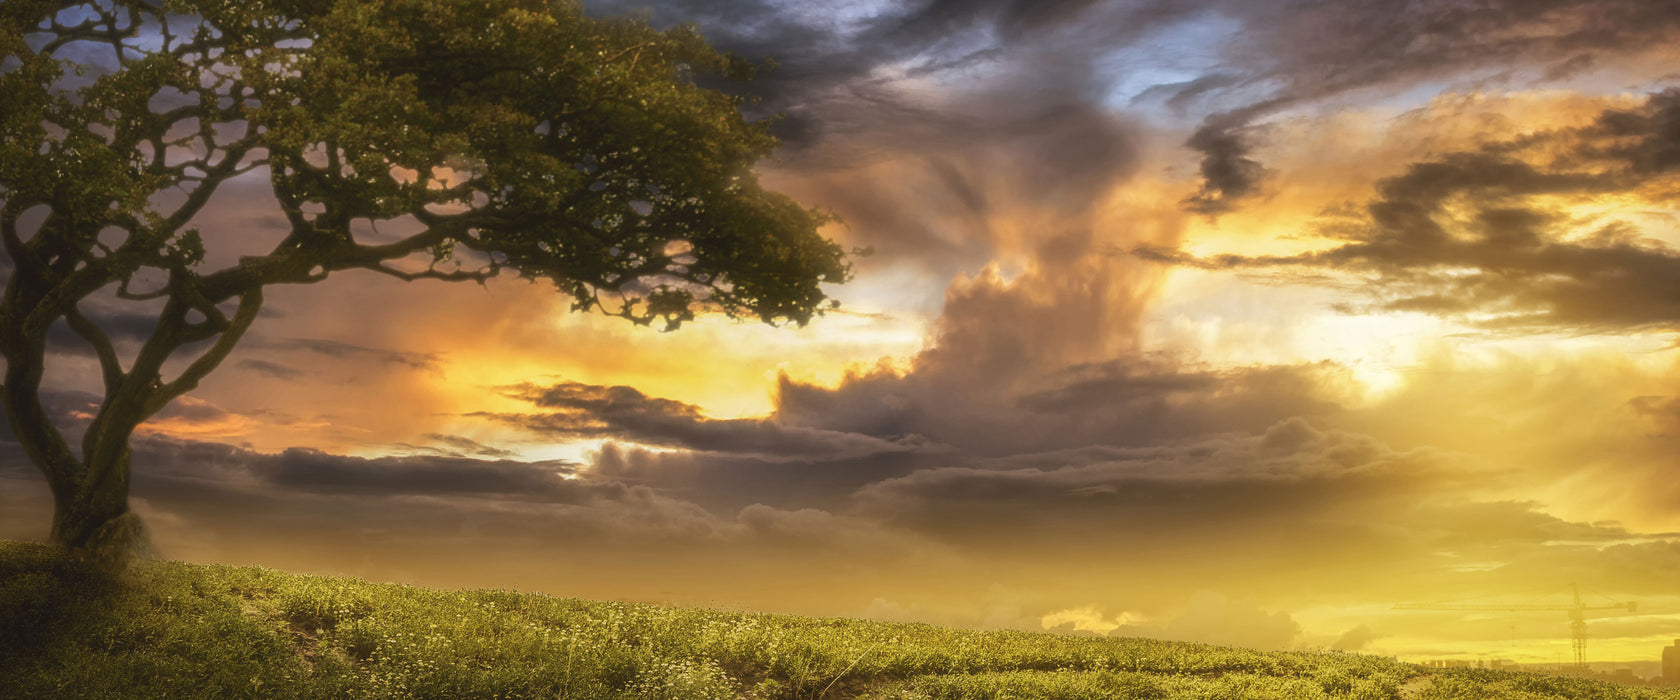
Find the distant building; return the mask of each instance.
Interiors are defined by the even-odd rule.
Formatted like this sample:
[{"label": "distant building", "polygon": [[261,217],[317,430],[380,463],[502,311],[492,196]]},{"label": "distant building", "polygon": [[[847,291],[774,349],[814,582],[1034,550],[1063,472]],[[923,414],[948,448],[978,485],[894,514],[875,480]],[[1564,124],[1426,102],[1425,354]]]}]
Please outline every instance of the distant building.
[{"label": "distant building", "polygon": [[1663,649],[1662,660],[1662,677],[1665,683],[1671,685],[1680,685],[1680,639],[1676,639],[1674,644]]}]

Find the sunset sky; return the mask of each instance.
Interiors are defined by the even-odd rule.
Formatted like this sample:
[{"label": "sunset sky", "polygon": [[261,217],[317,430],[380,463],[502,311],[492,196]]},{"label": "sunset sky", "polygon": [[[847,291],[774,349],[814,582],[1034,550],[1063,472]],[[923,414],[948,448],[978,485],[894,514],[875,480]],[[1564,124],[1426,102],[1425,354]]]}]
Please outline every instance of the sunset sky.
[{"label": "sunset sky", "polygon": [[[840,216],[824,233],[859,249],[853,282],[827,290],[842,306],[800,329],[708,317],[669,333],[581,313],[551,287],[504,276],[483,287],[345,272],[321,284],[271,289],[264,317],[211,379],[144,427],[135,441],[134,502],[166,557],[432,585],[506,588],[582,597],[955,625],[1159,637],[1278,649],[1342,648],[1412,660],[1498,658],[1547,664],[1571,658],[1567,613],[1395,611],[1396,603],[1567,604],[1574,583],[1590,606],[1636,600],[1640,613],[1593,616],[1590,661],[1653,661],[1680,633],[1680,6],[1666,0],[826,0],[588,0],[592,15],[644,11],[656,27],[692,21],[718,47],[780,64],[741,89],[759,98],[752,115],[781,114],[778,157],[759,166],[765,184]],[[199,218],[213,268],[272,242],[285,226],[262,171],[233,182]],[[0,442],[0,538],[46,539],[51,513],[45,484],[12,442]],[[97,360],[67,332],[51,357],[52,409],[68,421],[98,405]],[[150,322],[114,303],[98,316],[131,344]]]}]

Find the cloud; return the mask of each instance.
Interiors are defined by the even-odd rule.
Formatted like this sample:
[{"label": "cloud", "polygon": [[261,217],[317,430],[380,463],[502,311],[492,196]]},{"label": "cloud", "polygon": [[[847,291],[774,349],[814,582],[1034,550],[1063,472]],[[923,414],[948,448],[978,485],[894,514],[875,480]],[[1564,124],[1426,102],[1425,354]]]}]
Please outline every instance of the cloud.
[{"label": "cloud", "polygon": [[1208,118],[1191,136],[1185,146],[1204,154],[1200,166],[1202,185],[1199,191],[1184,201],[1185,206],[1193,212],[1214,215],[1230,211],[1239,201],[1256,196],[1266,175],[1266,168],[1251,156],[1257,129],[1247,121],[1247,115],[1236,113],[1222,113]]},{"label": "cloud", "polygon": [[246,359],[237,363],[237,367],[286,381],[293,381],[304,375],[305,371],[281,364],[264,360]]},{"label": "cloud", "polygon": [[370,360],[389,365],[399,365],[418,370],[436,370],[440,365],[442,358],[434,354],[410,352],[369,347],[334,340],[305,338],[267,339],[258,338],[246,342],[254,348],[288,351],[304,351],[337,360],[353,359]]},{"label": "cloud", "polygon": [[753,456],[767,460],[814,458],[832,459],[917,450],[925,443],[913,435],[891,440],[870,436],[782,424],[774,419],[711,419],[695,405],[648,396],[629,386],[598,386],[566,381],[546,388],[528,384],[504,388],[505,396],[529,402],[546,412],[533,414],[487,413],[472,414],[559,439],[611,437],[645,444]]},{"label": "cloud", "polygon": [[[135,347],[149,338],[156,325],[157,319],[154,314],[101,308],[83,308],[83,315],[104,331],[110,340],[120,348]],[[64,322],[60,321],[49,328],[47,339],[50,352],[57,354],[94,357],[94,348],[72,331]]]},{"label": "cloud", "polygon": [[[1294,418],[1257,435],[1210,438],[1177,445],[1143,448],[1066,450],[1039,456],[1019,455],[975,462],[972,466],[928,468],[870,484],[856,493],[859,507],[882,517],[961,540],[1004,538],[1018,543],[1051,542],[1070,533],[1100,529],[1118,533],[1145,527],[1150,532],[1193,532],[1206,525],[1242,530],[1242,522],[1267,522],[1296,509],[1318,510],[1374,500],[1385,501],[1431,480],[1450,480],[1452,457],[1424,451],[1397,452],[1365,436],[1321,432]],[[1313,518],[1283,518],[1278,522],[1309,526]]]},{"label": "cloud", "polygon": [[957,552],[926,538],[894,528],[878,521],[811,508],[789,509],[754,504],[738,510],[734,518],[736,536],[746,538],[757,546],[771,546],[788,551],[808,551],[817,547],[835,556],[851,556],[862,562],[877,561],[884,558],[900,562],[917,562],[929,566],[958,561]]},{"label": "cloud", "polygon": [[1301,627],[1286,612],[1269,612],[1250,602],[1233,600],[1222,594],[1208,591],[1199,591],[1191,596],[1188,610],[1165,625],[1163,638],[1271,650],[1288,649],[1301,633]]},{"label": "cloud", "polygon": [[1543,80],[1552,81],[1566,80],[1593,68],[1597,61],[1594,55],[1590,53],[1581,53],[1548,67],[1542,76]]},{"label": "cloud", "polygon": [[1357,652],[1363,649],[1370,643],[1384,636],[1376,632],[1367,625],[1359,625],[1344,632],[1331,644],[1330,649],[1337,651]]},{"label": "cloud", "polygon": [[[985,337],[948,334],[943,342],[954,343],[923,354],[910,374],[882,371],[853,375],[833,389],[783,380],[778,390],[778,416],[783,422],[879,436],[915,434],[975,456],[1019,455],[1098,445],[1141,446],[1231,431],[1256,431],[1293,416],[1337,415],[1346,396],[1346,369],[1329,363],[1207,370],[1182,367],[1168,361],[1141,357],[1065,366],[1050,358],[1033,358],[1033,343],[1058,341],[1053,330],[1008,337],[1009,324],[976,327]],[[1047,351],[1066,350],[1052,344]]]},{"label": "cloud", "polygon": [[[1190,211],[1211,214],[1225,213],[1257,193],[1267,170],[1255,157],[1255,132],[1270,117],[1381,85],[1390,95],[1419,84],[1460,79],[1513,83],[1563,80],[1609,57],[1637,56],[1666,51],[1680,32],[1680,13],[1667,6],[1630,0],[1502,0],[1473,4],[1433,3],[1421,6],[1367,0],[1309,5],[1285,1],[1196,3],[1193,7],[1240,23],[1224,50],[1222,70],[1182,84],[1174,98],[1181,107],[1189,97],[1215,98],[1226,107],[1207,116],[1185,144],[1202,155],[1200,190],[1183,202]],[[1243,66],[1243,74],[1224,72],[1231,66]],[[1572,56],[1557,64],[1558,55]]]},{"label": "cloud", "polygon": [[1636,414],[1645,419],[1653,426],[1655,436],[1665,437],[1680,436],[1680,396],[1641,395],[1629,399],[1627,404]]},{"label": "cloud", "polygon": [[1496,546],[1502,543],[1586,543],[1607,544],[1633,537],[1628,531],[1613,523],[1589,523],[1569,522],[1539,510],[1540,503],[1506,501],[1451,505],[1437,508],[1428,506],[1420,507],[1419,520],[1425,524],[1419,534],[1432,537],[1440,545],[1451,548],[1471,543],[1484,546]]},{"label": "cloud", "polygon": [[275,485],[307,491],[341,493],[370,492],[380,494],[403,493],[435,493],[448,494],[479,493],[512,495],[531,494],[564,500],[576,499],[576,492],[584,490],[566,478],[572,471],[572,465],[564,462],[529,463],[509,461],[488,462],[463,458],[416,456],[369,459],[334,455],[311,450],[291,449],[267,459],[253,459],[248,462],[249,468]]},{"label": "cloud", "polygon": [[242,435],[250,429],[254,422],[250,417],[231,412],[209,402],[190,396],[183,396],[170,403],[138,427],[135,432],[199,437],[228,437]]},{"label": "cloud", "polygon": [[433,433],[425,436],[429,439],[451,451],[457,456],[465,456],[503,458],[517,456],[513,451],[483,444],[464,437]]},{"label": "cloud", "polygon": [[803,459],[723,453],[653,450],[608,442],[590,459],[590,470],[603,477],[636,484],[655,484],[714,510],[732,510],[762,503],[794,508],[844,508],[852,492],[878,480],[904,475],[940,458],[941,451],[909,452],[890,452],[858,456],[816,455]]},{"label": "cloud", "polygon": [[1043,617],[1041,623],[1044,629],[1053,632],[1083,634],[1105,635],[1119,628],[1133,623],[1125,612],[1111,618],[1095,605],[1088,605],[1051,612]]},{"label": "cloud", "polygon": [[1479,148],[1411,164],[1403,174],[1378,182],[1377,197],[1350,218],[1326,222],[1323,235],[1341,243],[1326,250],[1287,256],[1220,255],[1197,258],[1175,251],[1143,246],[1135,250],[1144,259],[1209,269],[1327,270],[1365,278],[1366,304],[1348,306],[1349,312],[1404,311],[1440,316],[1487,330],[1510,333],[1549,332],[1597,333],[1680,326],[1680,252],[1659,240],[1641,237],[1629,216],[1575,214],[1571,207],[1614,193],[1660,206],[1673,166],[1680,163],[1680,90],[1654,94],[1636,109],[1606,109],[1588,126],[1485,143]]}]

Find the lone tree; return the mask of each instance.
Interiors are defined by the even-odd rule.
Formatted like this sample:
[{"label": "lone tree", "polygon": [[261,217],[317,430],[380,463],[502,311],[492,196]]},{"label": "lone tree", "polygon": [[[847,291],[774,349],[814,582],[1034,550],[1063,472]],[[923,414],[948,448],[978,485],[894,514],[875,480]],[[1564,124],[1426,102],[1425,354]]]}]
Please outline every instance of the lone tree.
[{"label": "lone tree", "polygon": [[[634,19],[591,19],[569,0],[104,0],[80,4],[49,0],[4,0],[0,7],[0,223],[7,279],[0,307],[0,348],[6,363],[2,402],[12,430],[49,483],[56,503],[51,538],[65,547],[101,556],[123,556],[145,546],[145,532],[128,507],[131,435],[136,427],[197,384],[225,359],[258,317],[267,285],[316,283],[341,270],[364,269],[406,280],[486,281],[505,269],[527,278],[545,278],[576,301],[573,306],[673,328],[705,311],[804,325],[826,299],[818,284],[848,279],[844,251],[818,233],[828,217],[760,187],[752,167],[776,146],[765,125],[742,116],[739,99],[696,84],[697,76],[745,80],[752,66],[712,50],[691,27],[657,31]],[[61,321],[93,350],[103,373],[104,399],[76,446],[43,406],[41,390],[52,327]],[[206,241],[252,245],[252,231],[198,231],[194,221],[224,184],[267,180],[286,225],[252,255],[215,270],[205,264]],[[156,319],[144,341],[124,342],[97,320],[119,304]],[[381,236],[370,224],[381,222],[411,233]]]}]

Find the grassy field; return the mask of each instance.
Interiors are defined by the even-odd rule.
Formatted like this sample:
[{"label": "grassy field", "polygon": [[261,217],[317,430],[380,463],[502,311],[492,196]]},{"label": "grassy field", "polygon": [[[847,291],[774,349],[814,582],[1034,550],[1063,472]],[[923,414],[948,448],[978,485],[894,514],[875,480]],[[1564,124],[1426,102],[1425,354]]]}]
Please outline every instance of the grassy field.
[{"label": "grassy field", "polygon": [[570,599],[495,591],[445,591],[243,568],[150,562],[122,577],[101,576],[40,545],[0,542],[0,697],[49,698],[373,697],[378,698],[898,698],[953,699],[1008,698],[1467,698],[1680,698],[1680,692],[1628,688],[1588,680],[1471,670],[1430,670],[1379,657],[1333,653],[1274,653],[1128,638],[1087,638],[1016,632],[968,632],[922,625],[725,612]]}]

